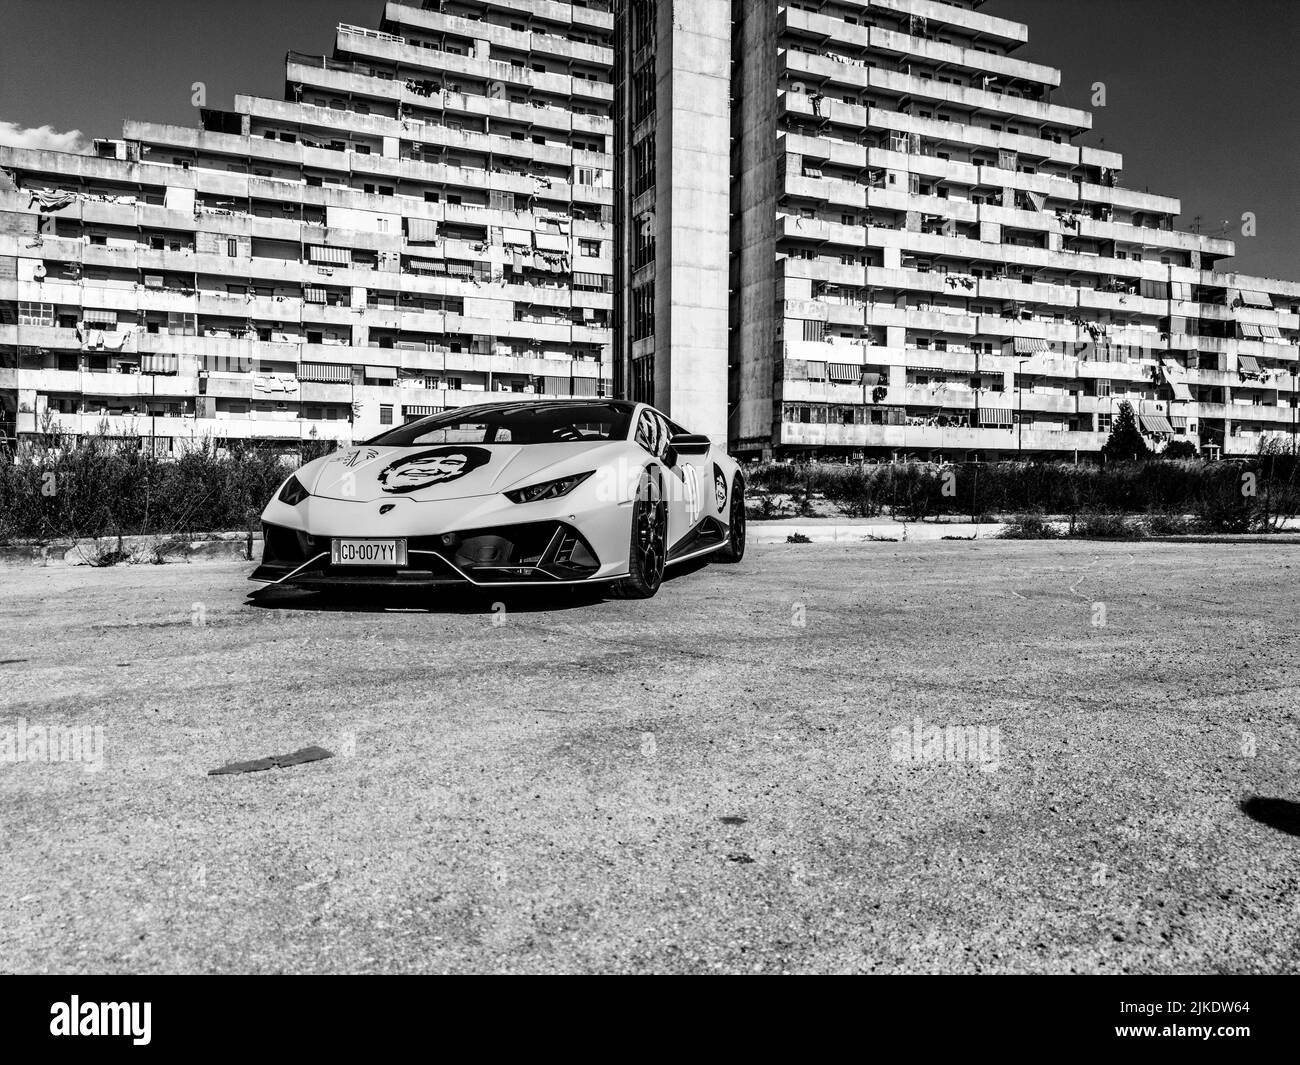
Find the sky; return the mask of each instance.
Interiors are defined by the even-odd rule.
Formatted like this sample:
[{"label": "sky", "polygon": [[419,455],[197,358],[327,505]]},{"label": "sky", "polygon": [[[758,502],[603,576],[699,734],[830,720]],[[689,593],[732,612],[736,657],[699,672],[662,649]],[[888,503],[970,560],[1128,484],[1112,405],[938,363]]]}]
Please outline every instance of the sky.
[{"label": "sky", "polygon": [[[1300,280],[1300,69],[1294,54],[1300,38],[1300,0],[988,0],[982,11],[1029,24],[1030,40],[1015,55],[1062,69],[1063,83],[1054,101],[1089,110],[1093,83],[1105,83],[1108,104],[1095,110],[1094,132],[1078,141],[1125,154],[1124,184],[1182,199],[1181,228],[1190,228],[1197,215],[1206,234],[1228,233],[1240,252],[1228,266],[1244,272]],[[198,120],[190,101],[193,82],[204,82],[209,106],[228,107],[237,91],[282,98],[285,51],[328,53],[338,21],[377,26],[384,0],[0,0],[0,137],[10,141],[24,129],[51,127],[47,137],[79,130],[85,137],[120,136],[124,117],[193,126]],[[1243,236],[1241,216],[1248,211],[1256,216],[1257,236]]]}]

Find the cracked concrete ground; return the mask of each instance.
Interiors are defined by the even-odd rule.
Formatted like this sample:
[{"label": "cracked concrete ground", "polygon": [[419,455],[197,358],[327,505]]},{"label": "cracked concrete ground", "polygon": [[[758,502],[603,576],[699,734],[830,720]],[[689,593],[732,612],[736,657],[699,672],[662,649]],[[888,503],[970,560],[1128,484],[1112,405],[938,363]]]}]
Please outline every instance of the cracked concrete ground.
[{"label": "cracked concrete ground", "polygon": [[[22,972],[623,971],[1300,972],[1300,825],[1297,763],[1295,593],[1300,551],[1291,546],[982,542],[756,546],[738,568],[717,565],[678,575],[650,602],[404,594],[354,601],[291,593],[250,604],[245,563],[0,571],[0,745],[22,725],[102,727],[103,763],[0,762],[0,968]],[[330,759],[242,775],[208,776],[209,770],[315,745],[334,752]],[[944,757],[929,729],[968,725],[970,746]]]}]

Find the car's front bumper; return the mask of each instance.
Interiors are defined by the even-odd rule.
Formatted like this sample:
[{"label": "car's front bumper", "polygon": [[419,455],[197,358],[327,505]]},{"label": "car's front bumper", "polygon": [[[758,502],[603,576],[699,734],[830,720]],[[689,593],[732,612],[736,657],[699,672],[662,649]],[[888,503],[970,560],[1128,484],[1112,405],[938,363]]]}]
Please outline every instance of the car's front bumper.
[{"label": "car's front bumper", "polygon": [[[313,498],[293,508],[275,500],[263,514],[263,559],[250,578],[261,583],[310,586],[355,585],[469,584],[490,588],[516,585],[583,584],[615,579],[626,574],[630,508],[608,505],[575,514],[561,500],[541,505],[456,506],[460,521],[451,518],[447,505],[401,501],[381,516],[373,504]],[[405,566],[334,566],[329,549],[334,538],[371,538],[406,541],[407,558]],[[498,524],[463,524],[481,518],[516,519]],[[530,520],[518,520],[522,510]]]}]

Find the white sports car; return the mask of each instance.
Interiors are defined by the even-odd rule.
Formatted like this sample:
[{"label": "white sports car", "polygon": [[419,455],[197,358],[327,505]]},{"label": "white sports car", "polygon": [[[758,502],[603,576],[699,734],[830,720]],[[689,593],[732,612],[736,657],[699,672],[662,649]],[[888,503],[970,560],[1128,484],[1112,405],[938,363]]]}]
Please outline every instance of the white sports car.
[{"label": "white sports car", "polygon": [[728,562],[739,562],[745,550],[744,482],[737,463],[706,436],[690,434],[649,405],[610,400],[535,400],[499,402],[458,408],[423,418],[309,463],[287,479],[262,513],[264,557],[250,579],[268,584],[316,587],[355,584],[467,584],[483,587],[608,583],[615,596],[645,598],[656,594],[667,566],[706,555]]}]

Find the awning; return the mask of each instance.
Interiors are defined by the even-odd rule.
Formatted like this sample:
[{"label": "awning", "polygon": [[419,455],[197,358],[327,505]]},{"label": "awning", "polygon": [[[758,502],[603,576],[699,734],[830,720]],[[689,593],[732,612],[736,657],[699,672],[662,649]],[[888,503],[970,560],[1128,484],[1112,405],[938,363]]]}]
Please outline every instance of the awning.
[{"label": "awning", "polygon": [[446,264],[442,261],[418,259],[414,258],[409,260],[409,268],[412,272],[421,273],[431,273],[442,274],[446,273]]},{"label": "awning", "polygon": [[532,234],[526,230],[511,228],[505,228],[503,231],[503,242],[507,245],[527,247],[531,247],[532,243]]},{"label": "awning", "polygon": [[538,233],[534,234],[535,247],[541,250],[563,253],[569,252],[569,241],[567,237],[555,234]]},{"label": "awning", "polygon": [[1262,335],[1261,326],[1247,323],[1239,323],[1243,339],[1259,339]]},{"label": "awning", "polygon": [[597,394],[597,378],[578,378],[576,377],[572,379],[572,395],[582,397],[595,397]]},{"label": "awning", "polygon": [[176,373],[178,369],[178,359],[177,355],[157,354],[142,354],[140,365],[142,373]]},{"label": "awning", "polygon": [[1188,420],[1186,416],[1170,416],[1170,420],[1171,424],[1175,430],[1184,430],[1187,428]]},{"label": "awning", "polygon": [[301,364],[298,376],[301,381],[346,383],[351,381],[351,365],[311,363],[305,362]]},{"label": "awning", "polygon": [[1238,355],[1238,368],[1239,372],[1258,373],[1262,372],[1256,358],[1248,355]]},{"label": "awning", "polygon": [[874,387],[879,385],[882,376],[878,373],[863,372],[861,376],[861,384],[868,387]]},{"label": "awning", "polygon": [[855,364],[829,363],[829,380],[836,382],[858,384],[860,380],[862,371],[860,366]]},{"label": "awning", "polygon": [[365,376],[368,378],[390,380],[395,380],[397,377],[397,370],[393,367],[383,366],[365,365]]},{"label": "awning", "polygon": [[351,265],[351,254],[349,249],[332,247],[320,245],[309,245],[309,258],[311,262],[344,265]]},{"label": "awning", "polygon": [[1273,304],[1269,295],[1263,292],[1252,290],[1241,290],[1241,298],[1246,306],[1267,309],[1273,309]]},{"label": "awning", "polygon": [[305,286],[303,298],[306,302],[319,303],[326,303],[326,293],[325,289],[320,287]]},{"label": "awning", "polygon": [[1046,353],[1051,351],[1050,345],[1045,339],[1017,337],[1014,340],[1014,350],[1016,354],[1031,354]]},{"label": "awning", "polygon": [[809,380],[821,380],[826,378],[826,363],[821,361],[808,361],[806,364],[807,373]]},{"label": "awning", "polygon": [[408,240],[412,242],[435,242],[438,237],[438,222],[432,219],[418,218],[407,218]]},{"label": "awning", "polygon": [[1194,398],[1188,385],[1184,382],[1180,380],[1168,380],[1173,391],[1175,399],[1182,402],[1193,402]]},{"label": "awning", "polygon": [[988,427],[1006,428],[1013,426],[1013,411],[1008,408],[979,408],[973,412],[979,426]]},{"label": "awning", "polygon": [[473,271],[471,267],[468,263],[448,262],[446,265],[446,271],[449,276],[466,277],[471,276]]},{"label": "awning", "polygon": [[440,411],[442,408],[429,405],[403,405],[403,415],[406,417],[413,416],[422,417],[431,415]]},{"label": "awning", "polygon": [[1281,335],[1277,326],[1273,325],[1260,325],[1261,336],[1267,339],[1281,339]]},{"label": "awning", "polygon": [[116,311],[85,308],[83,312],[83,322],[86,326],[95,327],[109,326],[114,327],[118,324],[118,316]]},{"label": "awning", "polygon": [[552,395],[571,395],[571,381],[569,377],[547,376],[543,378],[543,389],[544,393]]},{"label": "awning", "polygon": [[1026,192],[1026,195],[1033,207],[1037,211],[1043,211],[1046,203],[1046,195],[1034,192]]},{"label": "awning", "polygon": [[1144,432],[1155,434],[1173,434],[1173,428],[1168,419],[1162,415],[1150,415],[1144,414],[1140,416],[1141,427]]}]

